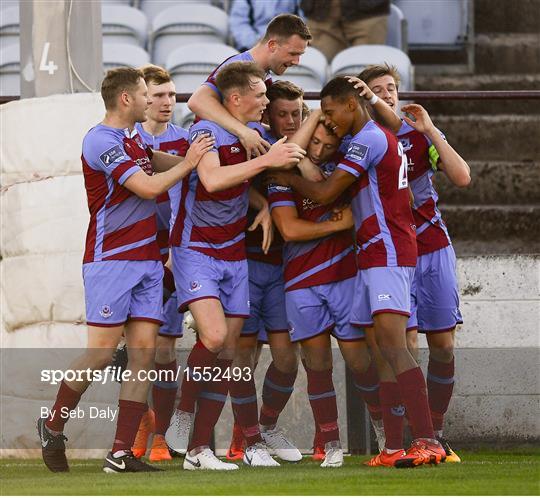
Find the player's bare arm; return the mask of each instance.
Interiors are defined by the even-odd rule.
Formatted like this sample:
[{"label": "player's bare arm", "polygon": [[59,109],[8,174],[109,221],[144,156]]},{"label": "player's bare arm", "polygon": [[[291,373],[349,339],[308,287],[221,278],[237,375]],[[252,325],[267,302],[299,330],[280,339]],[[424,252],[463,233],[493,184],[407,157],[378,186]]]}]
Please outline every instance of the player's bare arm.
[{"label": "player's bare arm", "polygon": [[190,173],[198,164],[200,160],[214,145],[213,137],[201,136],[191,145],[184,159],[178,162],[178,156],[173,156],[176,160],[176,164],[166,171],[149,176],[141,170],[134,174],[126,180],[124,186],[135,194],[144,199],[153,199],[170,188],[180,180]]},{"label": "player's bare arm", "polygon": [[208,192],[216,192],[230,188],[252,178],[258,174],[269,168],[291,168],[297,165],[304,156],[306,152],[295,144],[291,144],[285,143],[285,137],[274,143],[266,154],[239,164],[234,165],[230,165],[225,168],[221,168],[218,154],[213,152],[204,156],[200,162],[198,168],[198,173],[201,181]]},{"label": "player's bare arm", "polygon": [[403,112],[411,115],[414,119],[414,121],[409,117],[405,115],[403,119],[411,126],[428,137],[439,153],[440,158],[440,162],[437,167],[442,170],[453,184],[459,187],[464,187],[468,186],[471,180],[470,175],[470,168],[465,161],[441,135],[433,123],[426,109],[418,104],[410,104],[402,107]]},{"label": "player's bare arm", "polygon": [[397,133],[401,127],[402,123],[399,117],[383,100],[377,97],[365,82],[356,77],[348,77],[349,82],[354,83],[354,88],[359,89],[359,95],[362,96],[369,105],[368,108],[374,120],[394,133]]},{"label": "player's bare arm", "polygon": [[260,225],[263,232],[263,238],[261,248],[264,254],[267,254],[273,241],[274,229],[267,200],[252,186],[249,189],[249,203],[250,207],[258,211],[258,213],[253,222],[248,229],[248,231],[253,231]]},{"label": "player's bare arm", "polygon": [[259,133],[248,127],[230,114],[230,113],[223,105],[219,97],[211,88],[206,85],[201,85],[192,95],[188,101],[189,108],[197,115],[203,119],[213,121],[231,133],[238,137],[247,152],[248,159],[264,154],[270,148],[270,144],[261,137]]},{"label": "player's bare arm", "polygon": [[326,221],[314,222],[302,219],[299,216],[296,208],[292,206],[280,206],[272,209],[272,218],[281,234],[283,238],[286,242],[302,242],[322,238],[344,230],[350,229],[354,224],[352,209],[348,207],[340,211],[341,215]]},{"label": "player's bare arm", "polygon": [[320,204],[326,205],[337,199],[356,179],[353,175],[337,168],[325,182],[318,182],[310,181],[300,176],[285,172],[272,172],[268,174],[267,183],[289,186],[305,197],[309,198]]}]

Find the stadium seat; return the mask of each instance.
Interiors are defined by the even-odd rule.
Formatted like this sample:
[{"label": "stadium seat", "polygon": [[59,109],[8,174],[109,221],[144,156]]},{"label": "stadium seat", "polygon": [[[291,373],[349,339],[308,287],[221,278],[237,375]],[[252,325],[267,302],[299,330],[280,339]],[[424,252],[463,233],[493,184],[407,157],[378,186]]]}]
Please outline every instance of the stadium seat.
[{"label": "stadium seat", "polygon": [[386,42],[385,44],[399,49],[406,53],[408,52],[407,21],[402,11],[396,5],[392,4],[390,6],[390,14],[388,18],[388,28]]},{"label": "stadium seat", "polygon": [[3,3],[0,12],[0,49],[1,49],[10,45],[19,45],[19,7],[12,5],[6,8]]},{"label": "stadium seat", "polygon": [[103,38],[105,42],[124,43],[145,47],[148,34],[148,23],[145,15],[137,9],[126,5],[119,5],[111,3],[102,4],[102,28]]},{"label": "stadium seat", "polygon": [[328,66],[326,58],[320,51],[312,47],[307,47],[306,52],[301,56],[299,65],[288,68],[285,74],[278,76],[272,74],[272,79],[277,80],[288,80],[298,85],[306,91],[320,91],[327,79],[328,75]]},{"label": "stadium seat", "polygon": [[412,90],[414,87],[414,78],[413,67],[407,54],[396,48],[383,45],[364,45],[350,47],[337,54],[332,61],[331,66],[331,72],[332,76],[345,75],[356,75],[369,65],[374,64],[388,63],[396,66],[401,77],[402,81],[400,87],[403,90]]},{"label": "stadium seat", "polygon": [[149,63],[150,63],[150,56],[145,50],[140,47],[131,44],[121,43],[113,43],[105,42],[103,45],[103,65],[104,71],[112,68],[121,66],[140,67]]},{"label": "stadium seat", "polygon": [[439,49],[453,49],[463,46],[466,40],[468,27],[468,11],[467,0],[439,0],[430,3],[427,9],[425,0],[395,0],[396,5],[403,13],[408,22],[408,42],[410,48]]},{"label": "stadium seat", "polygon": [[[146,15],[151,22],[159,13],[173,6],[177,8],[184,8],[184,4],[191,4],[195,3],[195,0],[140,0],[139,7]],[[211,4],[211,0],[198,0],[197,3],[202,4]]]},{"label": "stadium seat", "polygon": [[224,44],[212,43],[186,44],[174,50],[173,50],[167,58],[164,66],[171,73],[178,93],[189,93],[194,91],[222,61],[238,53],[236,49]]},{"label": "stadium seat", "polygon": [[16,96],[20,95],[20,53],[18,44],[13,44],[0,48],[0,96]]},{"label": "stadium seat", "polygon": [[177,7],[172,7],[158,14],[152,22],[152,33],[151,37],[153,60],[157,65],[163,65],[168,55],[175,49],[180,46],[192,43],[225,43],[228,29],[228,15],[221,9],[205,4],[192,4],[182,4]]}]

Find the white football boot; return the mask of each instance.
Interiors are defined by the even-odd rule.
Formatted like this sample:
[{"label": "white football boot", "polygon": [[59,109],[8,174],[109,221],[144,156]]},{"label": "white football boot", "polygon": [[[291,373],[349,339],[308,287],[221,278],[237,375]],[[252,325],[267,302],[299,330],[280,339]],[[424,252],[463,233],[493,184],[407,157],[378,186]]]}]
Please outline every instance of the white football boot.
[{"label": "white football boot", "polygon": [[165,434],[165,441],[170,448],[181,455],[185,455],[187,451],[191,426],[193,421],[193,414],[176,409],[171,418],[170,425]]},{"label": "white football boot", "polygon": [[274,429],[261,432],[261,436],[265,444],[271,452],[273,454],[284,461],[293,462],[297,462],[302,460],[302,455],[298,449],[287,439],[281,430],[277,429]]},{"label": "white football boot", "polygon": [[257,443],[253,445],[248,447],[244,450],[244,454],[243,459],[244,464],[254,467],[276,467],[281,465],[273,459],[268,450],[262,443]]},{"label": "white football boot", "polygon": [[332,441],[325,444],[325,458],[320,467],[326,468],[327,467],[341,467],[343,464],[343,451],[341,445],[339,441]]},{"label": "white football boot", "polygon": [[213,470],[222,471],[237,470],[239,469],[238,465],[224,462],[217,458],[214,453],[210,448],[204,448],[201,452],[194,456],[186,455],[184,459],[183,466],[183,470]]}]

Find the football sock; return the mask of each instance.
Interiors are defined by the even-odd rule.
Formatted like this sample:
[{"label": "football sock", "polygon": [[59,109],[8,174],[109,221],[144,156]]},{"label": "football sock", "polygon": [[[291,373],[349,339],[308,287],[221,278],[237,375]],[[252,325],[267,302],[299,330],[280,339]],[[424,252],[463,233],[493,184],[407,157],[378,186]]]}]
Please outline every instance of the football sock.
[{"label": "football sock", "polygon": [[379,388],[379,379],[375,363],[373,360],[366,371],[361,373],[353,372],[354,384],[356,390],[365,403],[370,415],[373,420],[380,420],[382,416]]},{"label": "football sock", "polygon": [[405,408],[402,404],[398,384],[395,382],[384,382],[380,381],[380,391],[381,409],[384,428],[386,441],[385,448],[395,450],[403,448],[403,425]]},{"label": "football sock", "polygon": [[433,359],[430,356],[428,364],[427,381],[428,397],[434,431],[443,431],[444,416],[447,411],[453,391],[454,383],[454,358],[448,363],[443,363]]},{"label": "football sock", "polygon": [[339,430],[337,422],[338,415],[336,397],[332,377],[332,369],[321,371],[312,370],[306,367],[307,379],[307,389],[309,401],[312,409],[316,424],[320,432],[320,443],[325,444],[331,441],[339,441]]},{"label": "football sock", "polygon": [[169,425],[174,407],[178,384],[175,379],[177,367],[176,359],[172,362],[164,364],[156,363],[157,378],[164,380],[159,380],[153,383],[152,390],[152,394],[153,406],[155,414],[156,426],[155,433],[164,435]]},{"label": "football sock", "polygon": [[258,423],[257,395],[253,376],[250,380],[243,379],[235,380],[231,380],[230,385],[230,391],[232,408],[234,413],[236,423],[240,426],[246,442],[246,446],[248,447],[262,440]]},{"label": "football sock", "polygon": [[286,405],[293,391],[297,374],[297,370],[291,373],[283,372],[279,370],[275,367],[274,362],[271,362],[266,373],[263,386],[262,403],[259,422],[262,426],[271,427],[276,425],[279,416]]},{"label": "football sock", "polygon": [[426,384],[420,367],[414,367],[396,376],[397,381],[402,400],[406,408],[407,415],[411,429],[413,438],[434,438],[433,427],[430,414],[427,393]]},{"label": "football sock", "polygon": [[217,354],[207,349],[199,339],[195,344],[187,360],[187,367],[183,377],[181,388],[181,394],[179,404],[177,408],[178,410],[190,413],[194,413],[195,409],[195,405],[198,395],[205,383],[201,380],[196,382],[193,378],[193,367],[198,367],[201,374],[205,367],[212,367],[216,364]]},{"label": "football sock", "polygon": [[197,405],[197,412],[194,419],[193,430],[193,434],[188,449],[189,451],[202,446],[209,446],[212,433],[222,411],[224,405],[226,401],[230,383],[224,371],[232,365],[232,360],[217,359],[214,365],[220,369],[221,374],[214,379],[205,383],[204,389],[200,392]]},{"label": "football sock", "polygon": [[[72,389],[63,381],[62,381],[59,388],[56,399],[48,419],[45,424],[48,429],[60,433],[63,431],[65,424],[69,418],[68,413],[78,405],[82,394]],[[68,414],[65,417],[64,414]]]},{"label": "football sock", "polygon": [[120,451],[131,451],[140,423],[141,419],[148,409],[148,404],[129,400],[119,399],[119,409],[116,433],[112,449],[112,453]]}]

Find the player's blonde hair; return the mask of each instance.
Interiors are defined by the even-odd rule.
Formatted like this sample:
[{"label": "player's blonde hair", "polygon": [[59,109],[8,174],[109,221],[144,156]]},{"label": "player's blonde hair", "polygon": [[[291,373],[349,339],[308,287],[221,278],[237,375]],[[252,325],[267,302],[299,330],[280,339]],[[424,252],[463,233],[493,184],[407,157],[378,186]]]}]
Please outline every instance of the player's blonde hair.
[{"label": "player's blonde hair", "polygon": [[103,80],[101,87],[101,95],[107,110],[111,110],[116,108],[118,98],[121,93],[134,91],[139,84],[140,80],[145,78],[141,70],[129,67],[119,67],[107,71],[105,78]]},{"label": "player's blonde hair", "polygon": [[149,64],[140,68],[143,73],[145,81],[147,84],[151,83],[155,85],[160,85],[172,81],[171,75],[168,71],[161,67],[156,65]]}]

